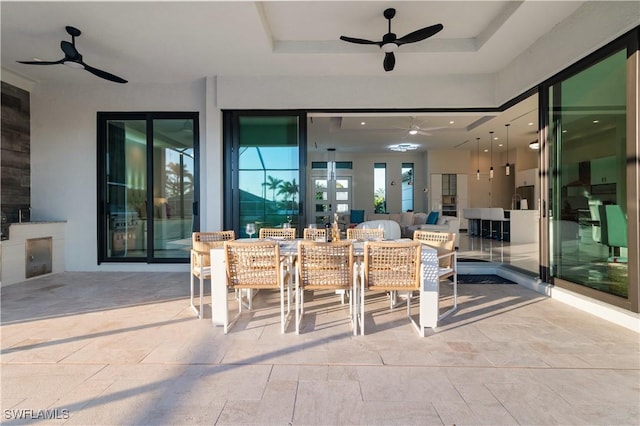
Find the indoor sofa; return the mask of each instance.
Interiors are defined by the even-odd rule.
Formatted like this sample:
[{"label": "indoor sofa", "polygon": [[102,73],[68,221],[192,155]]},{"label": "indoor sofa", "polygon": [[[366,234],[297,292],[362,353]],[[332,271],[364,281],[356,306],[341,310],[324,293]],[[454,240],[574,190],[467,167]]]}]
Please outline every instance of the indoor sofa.
[{"label": "indoor sofa", "polygon": [[430,231],[454,233],[456,234],[455,241],[455,247],[458,248],[460,240],[460,222],[458,218],[453,216],[440,216],[436,224],[424,224],[414,225],[407,227],[406,232],[404,236],[408,238],[413,238],[413,233],[417,230],[423,230]]}]

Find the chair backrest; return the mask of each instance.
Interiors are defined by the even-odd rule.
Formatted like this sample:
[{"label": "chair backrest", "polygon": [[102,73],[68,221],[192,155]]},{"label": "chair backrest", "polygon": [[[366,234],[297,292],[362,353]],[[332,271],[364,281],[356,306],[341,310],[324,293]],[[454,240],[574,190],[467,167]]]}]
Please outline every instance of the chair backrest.
[{"label": "chair backrest", "polygon": [[273,241],[258,241],[249,243],[236,241],[228,241],[224,245],[227,281],[228,287],[247,288],[280,288],[282,274],[279,249],[278,243]]},{"label": "chair backrest", "polygon": [[421,252],[421,247],[419,241],[395,242],[384,242],[365,242],[364,247],[364,265],[363,274],[365,287],[370,289],[390,291],[410,291],[419,290],[420,286]]},{"label": "chair backrest", "polygon": [[[232,229],[228,231],[200,232],[192,233],[192,249],[203,254],[202,255],[203,266],[210,266],[210,250],[214,248],[221,247],[225,241],[234,240],[235,238],[235,233]],[[199,260],[199,256],[192,257],[192,267],[200,267]]]},{"label": "chair backrest", "polygon": [[399,224],[395,220],[381,219],[366,221],[356,226],[357,229],[364,228],[382,228],[384,232],[382,237],[388,240],[399,239],[401,236],[401,229]]},{"label": "chair backrest", "polygon": [[324,228],[305,228],[303,232],[303,240],[318,241],[326,241],[326,229]]},{"label": "chair backrest", "polygon": [[292,240],[296,238],[296,228],[261,228],[259,232],[259,239],[265,239],[274,238],[279,239]]},{"label": "chair backrest", "polygon": [[298,255],[297,259],[298,277],[298,283],[300,287],[311,289],[347,289],[351,288],[353,281],[353,266],[354,262],[353,245],[348,241],[341,241],[328,243],[324,242],[300,241],[298,244]]},{"label": "chair backrest", "polygon": [[363,210],[351,210],[350,213],[350,221],[348,221],[352,224],[357,224],[365,221],[365,211]]},{"label": "chair backrest", "polygon": [[601,230],[601,237],[602,243],[612,247],[628,247],[627,232],[627,219],[620,205],[614,204],[616,205],[607,205],[599,206],[602,229]]},{"label": "chair backrest", "polygon": [[[440,232],[420,230],[415,230],[413,239],[429,246],[437,248],[442,248],[449,251],[453,251],[455,248],[456,233]],[[439,267],[443,267],[447,268],[451,267],[452,260],[451,257],[446,257],[439,260]]]},{"label": "chair backrest", "polygon": [[380,240],[384,239],[384,230],[379,228],[360,228],[356,227],[347,229],[347,239],[352,240]]}]

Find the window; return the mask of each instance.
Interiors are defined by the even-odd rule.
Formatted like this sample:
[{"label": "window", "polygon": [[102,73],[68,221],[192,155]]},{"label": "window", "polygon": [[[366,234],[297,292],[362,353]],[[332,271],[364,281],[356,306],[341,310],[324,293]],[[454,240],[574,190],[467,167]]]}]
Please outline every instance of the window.
[{"label": "window", "polygon": [[414,209],[414,163],[402,163],[402,211],[413,211]]},{"label": "window", "polygon": [[374,163],[374,213],[386,213],[386,163]]}]

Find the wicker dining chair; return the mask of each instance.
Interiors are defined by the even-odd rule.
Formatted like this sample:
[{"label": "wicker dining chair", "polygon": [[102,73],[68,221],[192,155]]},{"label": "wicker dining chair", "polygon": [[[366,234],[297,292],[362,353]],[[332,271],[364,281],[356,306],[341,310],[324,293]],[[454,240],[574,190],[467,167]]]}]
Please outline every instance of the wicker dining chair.
[{"label": "wicker dining chair", "polygon": [[[272,241],[258,241],[249,243],[245,242],[229,241],[224,244],[227,287],[238,291],[249,290],[277,289],[280,293],[280,305],[281,333],[285,333],[285,324],[290,312],[291,302],[291,285],[290,274],[284,270],[284,265],[281,259],[278,242]],[[238,313],[233,320],[229,322],[228,298],[225,298],[224,305],[225,314],[224,333],[227,334],[228,330],[241,314],[243,305],[242,301],[238,301]],[[285,286],[287,291],[287,305],[285,314]]]},{"label": "wicker dining chair", "polygon": [[272,238],[275,239],[279,239],[292,240],[296,238],[296,228],[260,228],[259,235],[259,239],[268,239]]},{"label": "wicker dining chair", "polygon": [[373,240],[380,240],[384,239],[384,230],[379,228],[348,228],[347,231],[347,239],[352,240],[368,241]]},{"label": "wicker dining chair", "polygon": [[[210,249],[223,246],[224,241],[235,240],[235,233],[232,229],[228,231],[204,232],[194,232],[192,235],[192,247],[190,253],[190,303],[191,307],[195,312],[198,318],[202,319],[203,313],[203,304],[204,280],[211,279]],[[200,282],[200,308],[198,309],[194,303],[194,276],[198,278]]]},{"label": "wicker dining chair", "polygon": [[[394,292],[412,293],[420,290],[421,273],[421,244],[416,241],[399,242],[367,241],[364,245],[364,264],[361,270],[360,307],[360,313],[357,321],[362,335],[364,335],[365,297],[365,291]],[[411,297],[407,297],[407,316],[416,330],[420,334],[420,327],[411,316]]]},{"label": "wicker dining chair", "polygon": [[414,234],[414,240],[419,241],[423,244],[439,249],[438,254],[438,273],[440,281],[451,278],[451,283],[453,287],[453,304],[451,308],[439,315],[438,319],[442,319],[453,312],[457,309],[457,253],[455,249],[455,244],[456,234],[454,233],[428,231],[420,230],[416,230]]},{"label": "wicker dining chair", "polygon": [[303,240],[316,241],[326,241],[326,237],[327,233],[325,228],[304,228],[303,235]]},{"label": "wicker dining chair", "polygon": [[[342,290],[343,292],[352,291],[352,294],[356,294],[356,283],[354,271],[354,258],[353,245],[348,241],[327,242],[299,241],[298,246],[298,252],[296,266],[296,284],[295,288],[296,310],[295,322],[296,326],[296,334],[299,334],[300,323],[304,314],[304,296],[305,290],[313,291],[320,290]],[[350,297],[349,313],[354,334],[357,335],[357,328],[355,320],[355,297]]]}]

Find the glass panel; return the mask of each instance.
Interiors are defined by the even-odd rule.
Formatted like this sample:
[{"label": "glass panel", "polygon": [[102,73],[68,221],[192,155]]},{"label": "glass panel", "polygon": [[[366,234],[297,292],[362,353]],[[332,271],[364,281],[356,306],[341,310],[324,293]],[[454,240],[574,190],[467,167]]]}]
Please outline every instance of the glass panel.
[{"label": "glass panel", "polygon": [[414,163],[402,163],[402,211],[414,211],[414,190],[413,192],[414,184]]},{"label": "glass panel", "polygon": [[284,223],[290,223],[292,227],[299,229],[299,163],[298,118],[277,116],[248,116],[239,118],[240,129],[238,186],[240,191],[240,235],[244,237],[244,230],[247,223],[254,222],[258,231],[262,227],[280,227]]},{"label": "glass panel", "polygon": [[106,180],[107,222],[106,257],[111,258],[125,258],[146,257],[146,246],[145,242],[146,228],[146,128],[144,120],[107,120],[106,151]]},{"label": "glass panel", "polygon": [[192,216],[192,209],[194,189],[193,132],[193,119],[177,119],[163,120],[155,119],[153,123],[153,194],[154,258],[188,258],[191,244]]},{"label": "glass panel", "polygon": [[386,213],[386,163],[374,163],[374,213]]},{"label": "glass panel", "polygon": [[592,288],[624,297],[628,295],[627,263],[626,174],[626,51],[621,51],[552,87],[550,91],[550,111],[552,159],[551,191],[552,209],[550,258],[553,276]]}]

